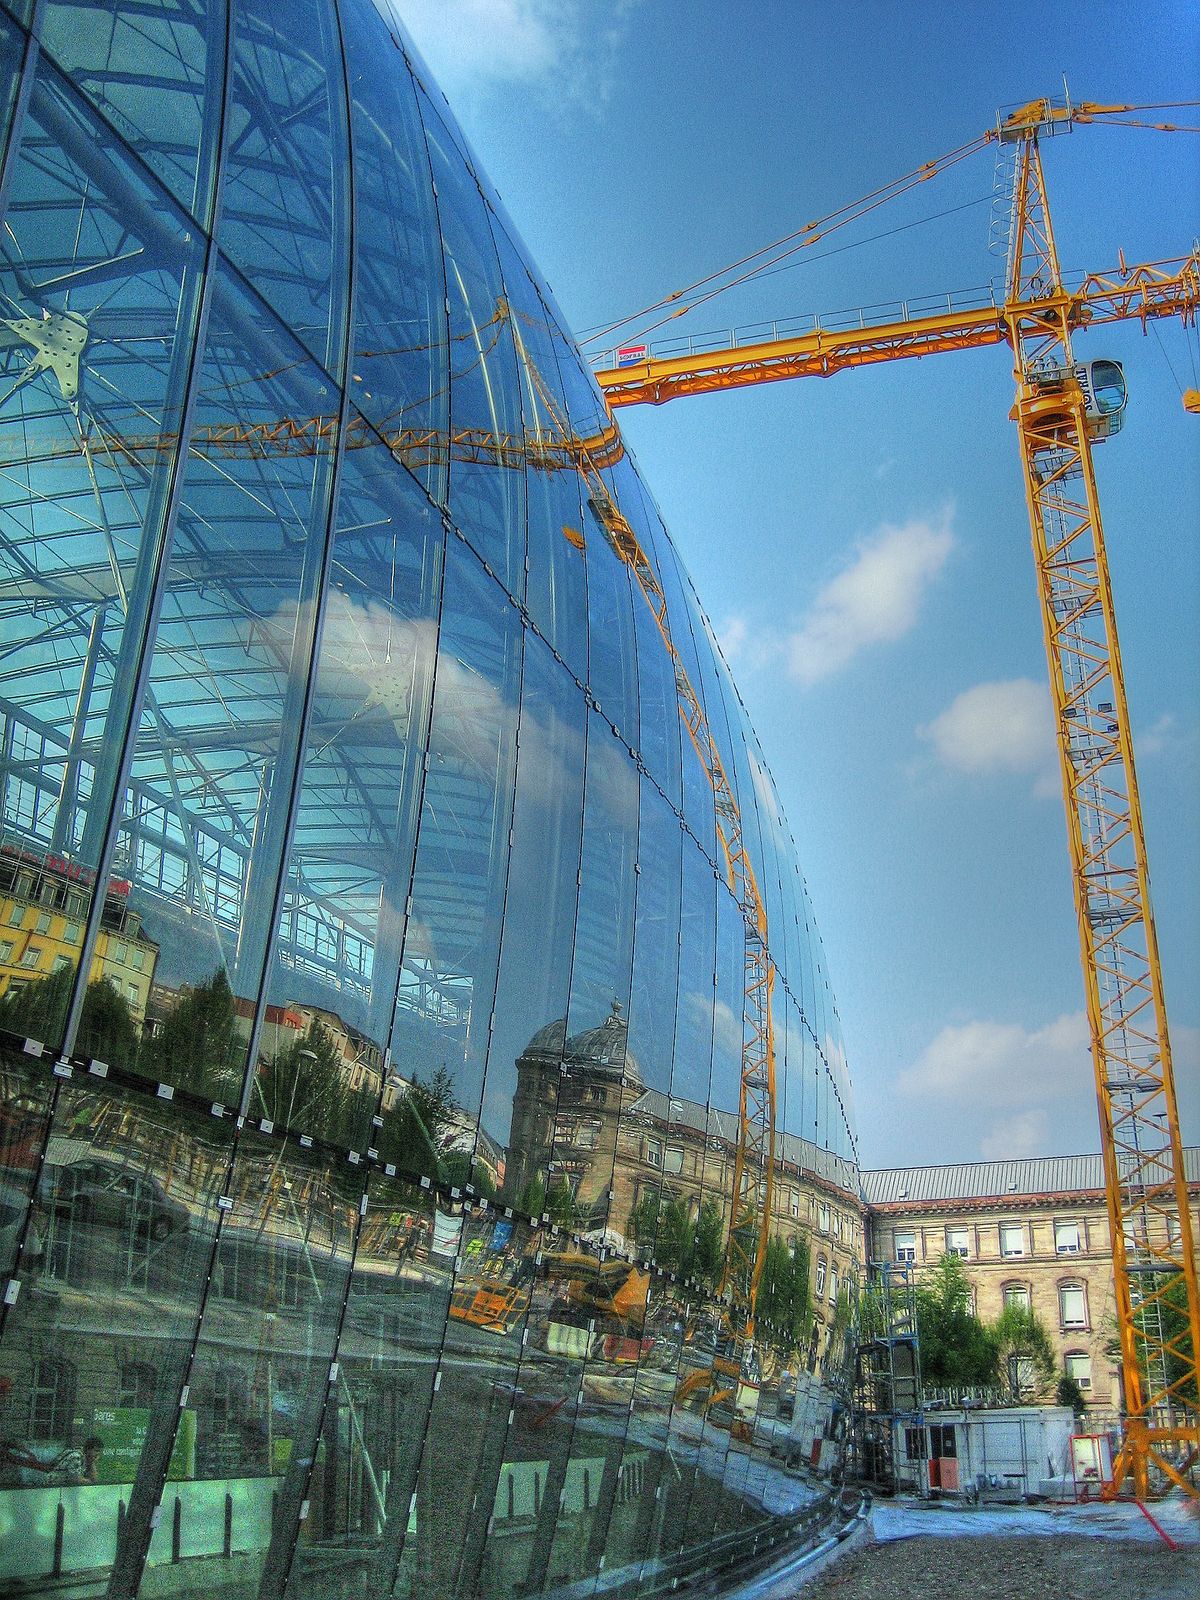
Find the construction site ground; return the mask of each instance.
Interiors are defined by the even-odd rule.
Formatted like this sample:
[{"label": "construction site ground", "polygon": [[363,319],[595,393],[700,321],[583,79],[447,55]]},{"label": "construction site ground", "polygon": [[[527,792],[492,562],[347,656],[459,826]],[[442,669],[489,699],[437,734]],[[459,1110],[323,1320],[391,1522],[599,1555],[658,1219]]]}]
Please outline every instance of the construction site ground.
[{"label": "construction site ground", "polygon": [[1195,1600],[1200,1594],[1200,1518],[1179,1498],[1152,1506],[1155,1519],[1176,1548],[1166,1542],[1135,1505],[1016,1506],[958,1509],[901,1500],[876,1502],[862,1536],[852,1539],[834,1559],[821,1562],[780,1589],[762,1586],[776,1600],[910,1600],[913,1595],[938,1594],[957,1600]]}]

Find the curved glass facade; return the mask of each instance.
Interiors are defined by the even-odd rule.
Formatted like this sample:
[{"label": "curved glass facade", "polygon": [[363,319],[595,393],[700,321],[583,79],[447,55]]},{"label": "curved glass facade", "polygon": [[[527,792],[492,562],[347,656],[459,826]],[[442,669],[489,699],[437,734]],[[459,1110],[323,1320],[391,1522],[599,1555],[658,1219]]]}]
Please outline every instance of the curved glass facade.
[{"label": "curved glass facade", "polygon": [[[840,1470],[846,1346],[862,1240],[850,1096],[837,1020],[796,854],[763,758],[670,539],[543,284],[384,0],[10,0],[0,8],[0,1282],[0,1584],[30,1595],[458,1597],[659,1593],[828,1516]],[[773,1207],[752,1340],[727,1259],[739,1148],[749,940],[766,930],[776,1085]],[[725,858],[733,805],[762,911],[751,927]],[[685,683],[728,782],[720,800],[680,707]]]}]

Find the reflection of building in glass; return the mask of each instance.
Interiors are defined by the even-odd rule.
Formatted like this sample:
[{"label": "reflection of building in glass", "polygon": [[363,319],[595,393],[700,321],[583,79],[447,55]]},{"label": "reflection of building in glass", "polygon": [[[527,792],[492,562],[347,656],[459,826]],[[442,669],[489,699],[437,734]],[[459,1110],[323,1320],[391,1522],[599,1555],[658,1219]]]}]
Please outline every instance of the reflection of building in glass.
[{"label": "reflection of building in glass", "polygon": [[[42,0],[36,49],[8,6],[0,12],[0,613],[6,652],[0,708],[0,1181],[0,1526],[0,1581],[182,1596],[512,1596],[592,1584],[641,1595],[739,1557],[763,1532],[831,1508],[844,1438],[844,1349],[860,1252],[848,1079],[812,912],[765,763],[675,549],[550,298],[383,0],[236,0],[227,8]],[[752,1219],[731,1228],[751,935],[770,971],[777,1086],[775,1219],[762,1257]],[[735,812],[749,870],[735,881],[722,842]],[[762,1269],[753,1339],[744,1314],[749,1258]]]},{"label": "reflection of building in glass", "polygon": [[[78,965],[93,881],[72,870],[68,862],[49,855],[39,858],[6,845],[0,852],[0,1000],[14,998],[31,983],[74,970]],[[110,879],[90,966],[90,981],[106,980],[127,1007],[137,1025],[146,1021],[159,946],[143,932],[141,914],[129,906],[129,883]]]}]

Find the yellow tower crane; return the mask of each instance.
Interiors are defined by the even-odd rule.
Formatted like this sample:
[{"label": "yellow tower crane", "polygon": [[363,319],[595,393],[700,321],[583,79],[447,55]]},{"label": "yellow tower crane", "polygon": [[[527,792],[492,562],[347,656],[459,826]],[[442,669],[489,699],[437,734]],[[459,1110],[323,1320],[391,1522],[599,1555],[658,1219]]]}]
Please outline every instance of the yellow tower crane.
[{"label": "yellow tower crane", "polygon": [[[1080,123],[1140,109],[1128,106],[1073,105],[1042,99],[1021,107],[972,144],[891,187],[896,194],[989,141],[1013,147],[1016,160],[1004,303],[890,321],[657,359],[643,346],[623,353],[623,364],[596,373],[609,405],[616,407],[807,375],[821,375],[886,360],[1007,342],[1013,351],[1017,398],[1010,415],[1018,429],[1057,730],[1097,1097],[1112,1249],[1126,1416],[1111,1492],[1129,1480],[1139,1500],[1151,1491],[1151,1467],[1195,1496],[1179,1464],[1200,1449],[1196,1409],[1200,1308],[1176,1097],[1125,690],[1092,455],[1092,446],[1118,430],[1125,401],[1124,377],[1117,362],[1076,363],[1070,340],[1080,328],[1111,321],[1177,315],[1193,323],[1200,303],[1200,254],[1087,278],[1073,291],[1064,284],[1047,202],[1039,139]],[[819,237],[819,224],[799,234],[803,245]],[[844,213],[860,214],[877,200],[870,197]]]}]

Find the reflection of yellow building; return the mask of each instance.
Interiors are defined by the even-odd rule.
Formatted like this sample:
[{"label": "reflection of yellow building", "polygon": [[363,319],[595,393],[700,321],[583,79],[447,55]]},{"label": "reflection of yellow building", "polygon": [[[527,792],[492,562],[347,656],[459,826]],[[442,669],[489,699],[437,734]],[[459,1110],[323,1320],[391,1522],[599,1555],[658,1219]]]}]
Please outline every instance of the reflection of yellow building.
[{"label": "reflection of yellow building", "polygon": [[[39,858],[18,851],[0,851],[0,998],[78,964],[92,892],[91,882],[68,863],[54,856]],[[140,914],[128,906],[128,886],[110,880],[88,981],[108,980],[126,1002],[139,1028],[143,1023],[160,947],[143,933]]]}]

